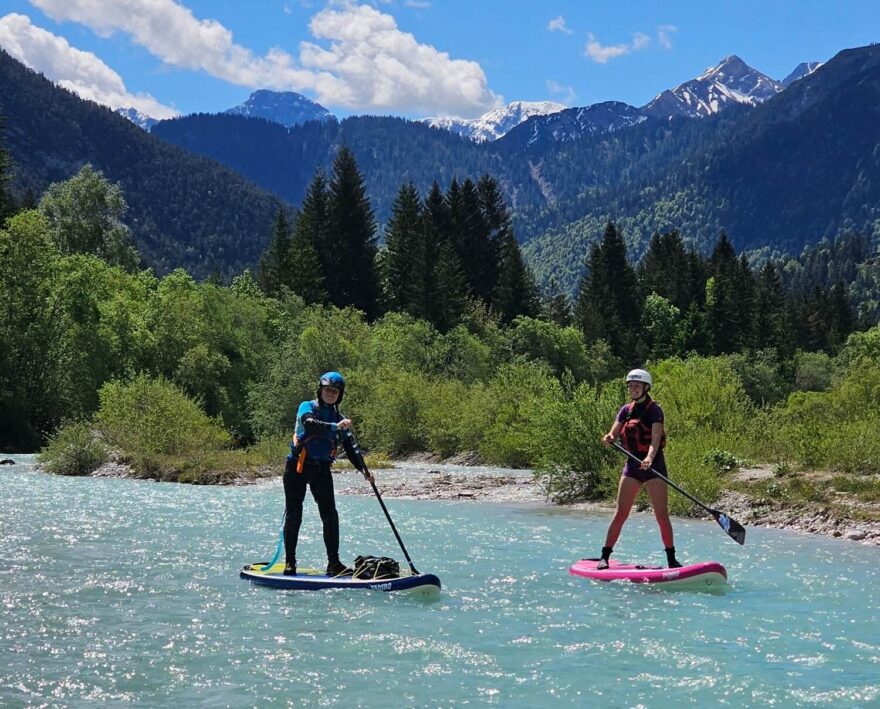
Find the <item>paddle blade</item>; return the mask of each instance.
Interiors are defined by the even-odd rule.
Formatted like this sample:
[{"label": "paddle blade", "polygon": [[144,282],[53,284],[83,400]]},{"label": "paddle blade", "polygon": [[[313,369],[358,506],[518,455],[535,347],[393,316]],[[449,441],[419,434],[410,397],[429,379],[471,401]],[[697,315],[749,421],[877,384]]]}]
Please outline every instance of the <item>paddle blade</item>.
[{"label": "paddle blade", "polygon": [[746,534],[746,529],[739,523],[725,514],[717,511],[712,511],[714,518],[726,533],[735,541],[740,545],[744,545]]}]

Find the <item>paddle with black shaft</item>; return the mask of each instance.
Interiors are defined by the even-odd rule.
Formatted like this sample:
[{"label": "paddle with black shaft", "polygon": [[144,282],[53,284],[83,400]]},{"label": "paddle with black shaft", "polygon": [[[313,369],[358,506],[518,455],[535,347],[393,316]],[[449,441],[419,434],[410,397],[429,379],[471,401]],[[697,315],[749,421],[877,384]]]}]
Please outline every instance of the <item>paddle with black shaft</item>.
[{"label": "paddle with black shaft", "polygon": [[400,547],[414,576],[419,574],[410,557],[382,498],[375,483],[374,479],[367,466],[363,455],[356,441],[351,433],[347,430],[343,433],[351,444],[357,460],[349,461],[361,471],[364,476],[370,483]]},{"label": "paddle with black shaft", "polygon": [[[694,497],[664,475],[651,467],[650,471],[666,482],[669,485],[685,496],[699,506],[711,514],[716,521],[727,534],[735,541],[741,545],[744,545],[746,533],[746,529],[739,523],[727,515],[706,505]],[[612,440],[611,445],[631,459],[639,463],[644,462],[616,442]]]}]

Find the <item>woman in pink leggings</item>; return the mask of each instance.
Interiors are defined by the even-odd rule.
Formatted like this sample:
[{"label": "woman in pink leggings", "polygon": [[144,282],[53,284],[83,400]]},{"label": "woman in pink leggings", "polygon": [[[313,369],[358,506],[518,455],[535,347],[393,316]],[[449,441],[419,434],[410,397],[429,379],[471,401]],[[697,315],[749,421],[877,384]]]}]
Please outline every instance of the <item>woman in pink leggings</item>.
[{"label": "woman in pink leggings", "polygon": [[623,447],[642,460],[641,464],[630,459],[625,464],[619,484],[615,515],[610,524],[597,568],[601,569],[608,568],[608,561],[637,495],[644,484],[652,505],[659,528],[670,568],[682,567],[675,556],[672,526],[668,511],[667,484],[652,472],[651,468],[668,477],[663,451],[665,444],[664,419],[662,408],[648,395],[653,381],[650,374],[644,369],[634,369],[626,375],[626,384],[631,401],[620,409],[610,430],[601,440],[608,446],[619,436]]}]

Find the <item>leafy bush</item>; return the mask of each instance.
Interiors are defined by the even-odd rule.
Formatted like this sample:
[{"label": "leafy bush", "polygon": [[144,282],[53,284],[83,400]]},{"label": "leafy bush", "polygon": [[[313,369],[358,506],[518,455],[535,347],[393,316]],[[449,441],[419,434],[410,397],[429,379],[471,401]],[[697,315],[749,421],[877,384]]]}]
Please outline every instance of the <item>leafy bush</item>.
[{"label": "leafy bush", "polygon": [[366,446],[393,454],[398,454],[423,450],[427,447],[426,427],[421,409],[424,403],[426,377],[395,368],[386,367],[378,371],[367,372],[359,371],[350,376],[346,388],[346,414],[354,420],[359,441]]},{"label": "leafy bush", "polygon": [[757,406],[764,406],[773,405],[784,400],[791,390],[790,374],[787,378],[775,349],[737,353],[729,356],[729,360],[734,370],[737,374],[749,399]]},{"label": "leafy bush", "polygon": [[[670,440],[665,455],[671,479],[697,499],[709,506],[719,497],[721,489],[721,480],[712,463],[707,461],[706,450],[712,448],[713,443],[717,442],[717,435],[710,432],[706,435],[694,434]],[[686,497],[673,490],[669,490],[669,509],[671,513],[681,515],[703,515],[703,511]]]},{"label": "leafy bush", "polygon": [[714,448],[706,453],[703,457],[703,462],[718,474],[726,473],[740,468],[744,463],[731,453],[722,449]]},{"label": "leafy bush", "polygon": [[105,445],[97,439],[88,421],[77,421],[62,426],[48,441],[40,453],[39,459],[46,471],[54,474],[67,475],[88,475],[102,465],[108,459],[108,451]]},{"label": "leafy bush", "polygon": [[161,456],[201,456],[220,449],[229,443],[229,434],[223,429],[218,420],[209,418],[195,401],[191,400],[172,383],[161,377],[153,379],[142,373],[129,382],[115,380],[104,385],[99,392],[100,406],[95,422],[107,442],[132,456],[137,467],[145,471],[157,470]]},{"label": "leafy bush", "polygon": [[795,388],[800,391],[819,392],[827,390],[831,385],[833,374],[833,364],[830,356],[822,352],[799,352],[796,357],[795,366]]},{"label": "leafy bush", "polygon": [[535,435],[535,424],[541,413],[541,405],[548,401],[561,400],[563,391],[545,363],[518,361],[501,366],[486,387],[483,403],[485,425],[479,451],[485,461],[513,467],[525,467],[544,454],[544,448],[548,442]]},{"label": "leafy bush", "polygon": [[448,378],[428,382],[424,385],[421,406],[427,443],[429,449],[447,457],[459,451],[476,450],[480,444],[485,418],[485,388],[478,384],[470,387],[458,380]]},{"label": "leafy bush", "polygon": [[686,360],[675,358],[661,362],[654,367],[655,397],[663,408],[666,420],[666,427],[670,436],[680,436],[707,430],[732,434],[738,434],[747,428],[749,420],[754,414],[754,406],[744,390],[737,373],[728,359],[720,357],[712,358],[692,357]]},{"label": "leafy bush", "polygon": [[618,454],[601,443],[601,437],[608,431],[622,402],[620,386],[595,387],[583,382],[571,393],[539,402],[537,416],[534,424],[536,476],[551,499],[561,502],[583,499],[600,499],[614,495],[618,467],[613,464]]}]

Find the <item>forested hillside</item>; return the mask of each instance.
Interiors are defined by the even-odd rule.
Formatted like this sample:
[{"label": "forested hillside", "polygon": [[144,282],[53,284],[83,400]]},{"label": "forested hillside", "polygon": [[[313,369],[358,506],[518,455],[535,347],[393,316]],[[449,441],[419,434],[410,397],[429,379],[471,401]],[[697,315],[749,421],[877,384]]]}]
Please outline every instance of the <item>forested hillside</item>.
[{"label": "forested hillside", "polygon": [[308,184],[317,169],[328,170],[339,148],[344,145],[351,149],[365,177],[369,197],[380,223],[388,221],[394,199],[400,184],[411,181],[422,194],[426,194],[435,180],[445,183],[454,178],[463,179],[489,173],[497,177],[515,203],[526,205],[541,201],[540,193],[518,160],[507,161],[465,138],[416,122],[390,117],[360,116],[341,121],[312,122],[289,129],[266,121],[226,115],[205,115],[199,114],[161,122],[153,130],[153,134],[185,149],[217,160],[233,168],[260,186],[277,194],[295,206],[301,204]]},{"label": "forested hillside", "polygon": [[71,178],[85,163],[91,163],[109,179],[122,185],[129,207],[127,220],[145,263],[164,273],[182,265],[199,278],[215,273],[230,276],[255,263],[265,246],[279,201],[266,192],[262,192],[237,173],[210,160],[191,154],[152,136],[109,109],[81,99],[55,85],[0,51],[0,113],[5,125],[5,144],[12,162],[12,189],[21,196],[29,193],[38,198],[50,183]]}]

